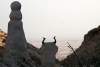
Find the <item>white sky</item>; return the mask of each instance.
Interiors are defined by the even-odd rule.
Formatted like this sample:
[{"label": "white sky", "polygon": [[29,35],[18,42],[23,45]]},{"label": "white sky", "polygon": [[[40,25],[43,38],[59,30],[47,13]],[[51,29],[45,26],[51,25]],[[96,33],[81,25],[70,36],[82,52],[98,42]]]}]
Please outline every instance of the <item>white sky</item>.
[{"label": "white sky", "polygon": [[[85,34],[91,29],[98,26],[100,23],[100,0],[18,0],[22,3],[22,7],[23,21],[25,34],[27,39],[30,40],[42,40],[40,39],[44,36],[49,38],[50,37],[52,38],[55,34],[58,40],[69,39],[82,39],[84,35]],[[1,28],[6,31],[7,29],[7,25],[9,20],[10,8],[10,3],[14,1],[15,0],[0,0],[0,28]]]}]

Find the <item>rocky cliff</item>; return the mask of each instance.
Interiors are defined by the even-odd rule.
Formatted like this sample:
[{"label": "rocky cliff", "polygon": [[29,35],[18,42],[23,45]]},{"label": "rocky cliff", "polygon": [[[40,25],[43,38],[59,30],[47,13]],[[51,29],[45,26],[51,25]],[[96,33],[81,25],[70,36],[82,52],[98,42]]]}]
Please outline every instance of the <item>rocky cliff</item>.
[{"label": "rocky cliff", "polygon": [[99,56],[100,52],[100,26],[98,26],[98,27],[91,30],[84,36],[84,40],[79,48],[75,50],[76,54],[77,52],[78,58],[77,57],[74,53],[70,54],[67,58],[62,61],[62,64],[66,67],[66,66],[69,67],[67,66],[71,67],[69,66],[75,67],[76,64],[76,67],[77,67],[77,64],[78,66],[80,62],[83,66],[87,66],[87,67],[91,66],[91,65],[95,67],[99,67],[100,65],[99,66],[100,60],[100,54]]},{"label": "rocky cliff", "polygon": [[[43,66],[48,67],[49,64],[49,67],[53,66],[51,67],[60,66],[57,63],[55,56],[57,52],[57,50],[58,50],[56,45],[54,44],[56,44],[56,40],[54,36],[54,38],[55,42],[52,42],[42,43],[43,46],[39,49],[35,47],[31,44],[27,42],[24,32],[23,28],[22,15],[20,9],[21,11],[21,5],[18,1],[14,1],[11,5],[11,12],[9,18],[10,16],[10,20],[8,24],[8,30],[7,34],[1,31],[0,38],[1,39],[0,42],[0,67],[45,67]],[[2,34],[2,38],[1,36]],[[1,48],[2,46],[2,50]],[[46,63],[43,63],[44,62]]]}]

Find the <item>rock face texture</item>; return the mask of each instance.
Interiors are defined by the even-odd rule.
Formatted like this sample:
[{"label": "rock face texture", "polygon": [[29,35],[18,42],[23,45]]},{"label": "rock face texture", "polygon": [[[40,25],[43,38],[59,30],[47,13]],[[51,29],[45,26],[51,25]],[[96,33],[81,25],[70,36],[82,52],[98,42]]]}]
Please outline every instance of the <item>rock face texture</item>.
[{"label": "rock face texture", "polygon": [[[1,41],[0,39],[0,67],[63,67],[61,66],[65,67],[100,67],[100,26],[91,30],[84,36],[84,40],[79,48],[75,50],[75,53],[70,54],[67,58],[62,61],[57,61],[57,58],[56,60],[55,56],[58,50],[58,47],[56,45],[56,40],[54,36],[54,42],[44,42],[46,38],[43,38],[42,45],[43,46],[39,49],[35,47],[31,44],[27,42],[25,36],[23,28],[22,17],[21,10],[20,12],[21,6],[21,4],[19,2],[15,1],[11,4],[11,12],[9,18],[10,16],[10,20],[8,24],[8,33],[3,35],[2,35],[3,33],[1,32],[0,37]],[[76,56],[75,54],[76,52]],[[3,36],[5,37],[2,37]],[[81,66],[80,65],[81,63]]]},{"label": "rock face texture", "polygon": [[42,47],[40,49],[40,53],[41,57],[42,67],[55,67],[56,61],[56,57],[55,57],[58,50],[58,47],[56,46],[56,42],[55,36],[54,39],[55,41],[53,42],[44,42],[45,38],[43,39],[42,43]]},{"label": "rock face texture", "polygon": [[[82,65],[88,67],[92,66],[96,67],[100,67],[100,54],[99,56],[100,52],[100,26],[91,30],[84,36],[84,40],[79,48],[74,51],[77,53],[77,54],[79,58]],[[77,58],[73,52],[72,54],[68,56],[65,60],[62,61],[62,64],[66,67],[67,66],[68,67],[72,66],[70,67],[75,67],[76,64],[76,66],[77,67],[77,65],[79,65],[78,59]]]},{"label": "rock face texture", "polygon": [[10,20],[8,24],[8,32],[7,41],[7,45],[9,49],[14,49],[15,51],[15,49],[20,52],[23,51],[25,51],[26,47],[26,42],[27,44],[25,36],[23,29],[23,24],[21,20],[22,20],[22,15],[20,10],[21,8],[21,4],[20,3],[16,1],[15,3],[14,1],[11,5],[11,9],[12,9],[10,16]]},{"label": "rock face texture", "polygon": [[21,8],[21,4],[18,2],[16,1],[12,3],[11,6],[11,11],[12,9],[10,16],[10,20],[8,24],[8,32],[7,36],[5,50],[6,48],[5,53],[1,58],[0,56],[0,67],[35,67],[39,65],[40,63],[39,56],[36,49],[38,48],[33,47],[31,44],[27,43],[23,29],[23,25],[21,19],[22,19],[22,15],[20,10]]},{"label": "rock face texture", "polygon": [[[55,65],[58,67],[58,65],[56,64],[56,60],[55,56],[58,50],[58,47],[54,44],[56,44],[56,41],[55,36],[54,39],[55,41],[53,42],[42,42],[42,44],[43,44],[41,48],[39,49],[35,47],[31,44],[27,42],[25,36],[23,28],[22,17],[21,10],[20,12],[21,6],[21,4],[19,2],[15,1],[11,4],[11,12],[9,18],[10,16],[10,20],[8,24],[8,28],[7,39],[6,37],[3,41],[5,44],[3,49],[0,48],[0,67],[55,67]],[[1,45],[3,45],[2,43]]]}]

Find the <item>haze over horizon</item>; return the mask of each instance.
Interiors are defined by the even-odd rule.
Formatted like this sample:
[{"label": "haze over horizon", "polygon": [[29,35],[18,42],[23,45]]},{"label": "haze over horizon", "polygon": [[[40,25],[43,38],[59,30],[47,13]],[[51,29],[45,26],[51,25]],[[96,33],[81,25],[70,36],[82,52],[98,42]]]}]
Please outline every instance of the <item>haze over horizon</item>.
[{"label": "haze over horizon", "polygon": [[[22,6],[23,21],[23,25],[25,33],[27,40],[31,42],[31,40],[41,41],[42,39],[42,37],[45,37],[49,40],[47,41],[52,41],[53,36],[56,36],[58,40],[75,40],[83,40],[83,36],[90,30],[96,27],[100,24],[100,0],[16,0],[20,2],[21,2]],[[0,10],[1,8],[0,15],[0,28],[1,28],[5,31],[7,31],[7,25],[9,21],[10,7],[11,2],[16,1],[14,0],[1,0],[0,3]]]}]

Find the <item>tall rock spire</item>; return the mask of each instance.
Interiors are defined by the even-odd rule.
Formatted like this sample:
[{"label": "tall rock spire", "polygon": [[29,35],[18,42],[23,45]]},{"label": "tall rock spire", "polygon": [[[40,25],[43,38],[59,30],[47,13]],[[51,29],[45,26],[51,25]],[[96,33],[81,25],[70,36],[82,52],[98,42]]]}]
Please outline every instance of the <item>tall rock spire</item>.
[{"label": "tall rock spire", "polygon": [[16,1],[12,3],[11,6],[11,11],[12,9],[10,16],[10,20],[8,24],[8,32],[6,42],[5,48],[6,48],[4,55],[3,53],[3,58],[0,57],[0,67],[35,67],[39,65],[41,64],[39,63],[41,63],[39,58],[37,57],[40,57],[36,51],[35,53],[33,46],[28,43],[27,42],[25,38],[24,32],[23,29],[23,25],[21,19],[22,21],[22,15],[20,10],[21,8],[21,4],[18,2]]},{"label": "tall rock spire", "polygon": [[15,1],[11,4],[11,12],[9,18],[10,16],[10,20],[8,24],[8,31],[7,42],[7,46],[9,49],[13,49],[18,51],[22,51],[25,50],[26,46],[26,40],[25,35],[23,29],[22,16],[20,9],[21,9],[21,4],[19,2]]}]

